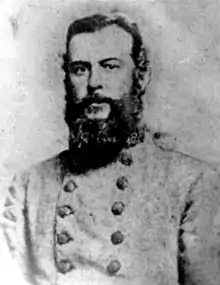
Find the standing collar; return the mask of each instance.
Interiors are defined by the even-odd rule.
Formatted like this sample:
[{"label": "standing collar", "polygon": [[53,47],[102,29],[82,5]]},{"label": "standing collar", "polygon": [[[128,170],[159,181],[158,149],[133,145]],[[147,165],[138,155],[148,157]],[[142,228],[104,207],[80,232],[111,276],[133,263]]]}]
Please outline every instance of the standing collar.
[{"label": "standing collar", "polygon": [[149,131],[146,125],[147,124],[142,124],[142,125],[136,127],[134,131],[130,134],[127,140],[125,148],[128,149],[135,146],[140,143],[143,143],[145,139],[146,135],[146,132],[150,132]]}]

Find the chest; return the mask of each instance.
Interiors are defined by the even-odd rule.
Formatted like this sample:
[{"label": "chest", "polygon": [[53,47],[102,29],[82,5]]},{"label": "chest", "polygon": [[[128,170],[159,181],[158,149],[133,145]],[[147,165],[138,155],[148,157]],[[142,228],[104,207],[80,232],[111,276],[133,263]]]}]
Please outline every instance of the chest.
[{"label": "chest", "polygon": [[55,243],[56,261],[60,272],[74,274],[87,268],[89,270],[94,269],[102,275],[111,275],[131,279],[138,275],[142,281],[151,276],[156,264],[163,267],[174,266],[171,261],[175,253],[175,211],[173,207],[176,197],[172,195],[177,186],[169,176],[166,166],[161,167],[161,161],[146,161],[143,156],[143,161],[141,160],[129,167],[120,163],[113,164],[109,168],[83,176],[74,176],[69,174],[64,177],[62,188],[59,194],[57,205]]},{"label": "chest", "polygon": [[[72,227],[79,230],[81,235],[85,234],[91,238],[94,237],[101,240],[106,240],[114,228],[120,228],[131,237],[136,231],[141,231],[145,228],[155,228],[156,224],[160,224],[169,221],[170,206],[173,202],[169,192],[171,186],[165,174],[165,170],[157,169],[155,165],[148,166],[143,164],[133,166],[129,168],[119,164],[114,164],[109,168],[83,176],[66,175],[63,182],[62,188],[59,194],[57,206],[58,210],[57,222],[63,226],[67,223],[71,223]],[[61,212],[69,207],[69,213],[65,214]]]}]

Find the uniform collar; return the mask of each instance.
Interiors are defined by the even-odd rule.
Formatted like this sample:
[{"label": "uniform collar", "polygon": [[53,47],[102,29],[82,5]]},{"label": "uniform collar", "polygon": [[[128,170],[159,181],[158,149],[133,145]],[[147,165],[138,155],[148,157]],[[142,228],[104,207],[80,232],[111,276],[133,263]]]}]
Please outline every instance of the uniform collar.
[{"label": "uniform collar", "polygon": [[126,143],[125,149],[128,149],[137,145],[144,142],[146,135],[147,131],[148,133],[149,131],[146,125],[146,124],[143,124],[139,126],[135,128],[135,129],[129,136]]},{"label": "uniform collar", "polygon": [[[144,142],[149,140],[149,135],[150,133],[146,125],[147,124],[140,124],[130,134],[128,138],[125,146],[119,153],[117,157],[108,164],[102,166],[97,168],[87,168],[83,166],[80,166],[79,161],[78,162],[76,161],[73,153],[72,153],[68,150],[64,151],[62,156],[65,162],[64,164],[67,168],[67,169],[63,171],[66,172],[68,168],[70,172],[77,174],[85,174],[88,172],[92,171],[97,170],[104,167],[104,168],[119,160],[120,160],[121,154],[124,152],[128,152],[133,156],[132,154],[136,153],[138,149],[143,148],[144,144]],[[141,156],[143,156],[143,154],[141,151]],[[139,150],[138,153],[140,152]]]}]

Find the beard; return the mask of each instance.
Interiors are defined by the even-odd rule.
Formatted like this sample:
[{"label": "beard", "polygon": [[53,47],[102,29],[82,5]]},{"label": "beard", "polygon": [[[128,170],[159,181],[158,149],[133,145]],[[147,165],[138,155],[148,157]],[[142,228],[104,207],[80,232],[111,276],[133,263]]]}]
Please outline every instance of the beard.
[{"label": "beard", "polygon": [[[64,81],[66,92],[66,101],[65,120],[69,128],[69,147],[70,153],[77,167],[78,171],[82,173],[92,169],[103,167],[110,163],[115,161],[122,149],[126,147],[128,139],[132,132],[137,126],[141,118],[142,108],[143,107],[141,97],[136,95],[139,91],[133,88],[138,85],[133,85],[129,93],[122,97],[122,99],[114,100],[108,97],[104,97],[94,93],[87,94],[85,98],[79,101],[76,100],[76,92],[70,81],[70,80],[66,73],[66,77]],[[111,111],[106,119],[90,119],[85,115],[87,110],[94,103],[100,104],[104,103],[109,105]],[[130,110],[127,110],[124,99],[125,97],[130,98]]]},{"label": "beard", "polygon": [[[121,100],[114,100],[107,98],[100,98],[96,95],[91,98],[82,100],[80,103],[72,103],[71,106],[67,106],[66,113],[66,118],[69,128],[69,149],[78,165],[82,166],[84,171],[87,169],[102,167],[116,159],[119,153],[125,146],[131,130],[131,122],[124,114]],[[103,103],[110,105],[110,113],[106,119],[90,119],[85,115],[85,111],[94,103],[102,104]]]}]

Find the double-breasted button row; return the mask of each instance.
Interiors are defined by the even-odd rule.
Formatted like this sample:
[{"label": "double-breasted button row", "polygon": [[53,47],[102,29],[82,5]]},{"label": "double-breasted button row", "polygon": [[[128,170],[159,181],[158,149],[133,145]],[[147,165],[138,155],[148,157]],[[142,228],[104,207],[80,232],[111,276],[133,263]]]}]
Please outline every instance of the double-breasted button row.
[{"label": "double-breasted button row", "polygon": [[[75,267],[73,263],[69,260],[65,259],[61,259],[57,264],[58,270],[63,274],[65,274],[74,269],[75,269]],[[73,238],[68,231],[64,230],[62,231],[56,235],[56,238],[57,244],[61,246],[67,244],[72,241],[73,241]],[[64,218],[75,213],[75,211],[70,205],[66,204],[66,205],[59,206],[57,209],[57,214],[60,216],[58,217]],[[76,183],[71,179],[72,180],[68,180],[63,187],[63,191],[67,193],[73,193],[78,187]]]},{"label": "double-breasted button row", "polygon": [[[75,265],[70,260],[66,259],[62,259],[58,262],[57,263],[58,271],[63,274],[65,274],[71,271],[72,270],[76,269]],[[106,268],[106,271],[109,276],[113,276],[117,274],[121,268],[121,263],[117,260],[111,260]]]},{"label": "double-breasted button row", "polygon": [[[112,260],[107,267],[107,273],[109,276],[113,276],[117,274],[117,272],[121,269],[121,265],[119,261],[117,260]],[[115,231],[111,236],[111,241],[113,245],[118,245],[122,243],[124,239],[124,236],[121,231]]]},{"label": "double-breasted button row", "polygon": [[[68,205],[63,205],[59,207],[58,206],[57,213],[61,218],[64,218],[70,215],[75,213],[75,211],[71,206],[67,204]],[[63,187],[64,192],[68,193],[72,193],[76,188],[78,188],[77,184],[72,180],[68,180],[70,181],[67,181]]]},{"label": "double-breasted button row", "polygon": [[[73,263],[69,260],[65,259],[61,260],[57,263],[58,270],[63,274],[65,274],[76,268]],[[116,275],[121,268],[121,263],[117,260],[112,260],[108,265],[106,269],[106,271],[109,276],[113,276]]]}]

